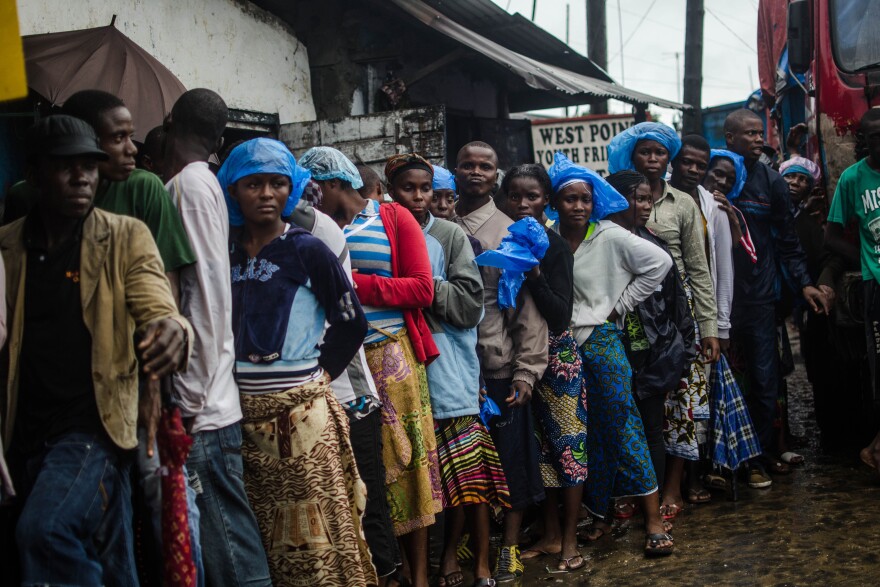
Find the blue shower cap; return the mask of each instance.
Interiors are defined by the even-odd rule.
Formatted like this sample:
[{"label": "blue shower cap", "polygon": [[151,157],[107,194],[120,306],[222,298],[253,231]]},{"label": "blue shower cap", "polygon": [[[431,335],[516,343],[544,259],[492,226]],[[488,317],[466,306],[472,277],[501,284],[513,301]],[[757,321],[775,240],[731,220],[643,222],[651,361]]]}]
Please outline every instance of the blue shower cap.
[{"label": "blue shower cap", "polygon": [[734,165],[736,174],[736,179],[731,191],[727,195],[728,200],[732,201],[738,198],[744,188],[747,178],[747,174],[742,156],[729,150],[719,149],[712,149],[710,156],[710,167],[713,160],[718,157],[726,158],[732,161]]},{"label": "blue shower cap", "polygon": [[443,167],[432,165],[434,171],[432,187],[435,190],[451,190],[454,192],[456,188],[455,182],[453,174]]},{"label": "blue shower cap", "polygon": [[609,174],[624,170],[635,170],[632,160],[633,153],[638,142],[645,140],[653,140],[663,145],[669,152],[669,160],[673,160],[681,148],[681,141],[674,129],[664,124],[655,122],[643,122],[629,128],[613,137],[608,146],[608,164]]},{"label": "blue shower cap", "polygon": [[562,152],[557,151],[554,155],[554,163],[548,170],[554,193],[558,192],[561,188],[575,181],[582,181],[592,187],[593,210],[590,221],[598,221],[611,214],[628,209],[629,205],[628,201],[605,180],[595,172],[587,168],[576,165],[569,160]]},{"label": "blue shower cap", "polygon": [[353,189],[360,189],[364,185],[360,174],[351,160],[338,150],[332,147],[318,146],[310,149],[303,154],[300,160],[302,166],[309,170],[313,179],[320,181],[324,181],[332,179],[338,179],[350,183]]},{"label": "blue shower cap", "polygon": [[257,138],[241,144],[233,149],[218,172],[217,177],[223,190],[228,209],[229,221],[232,226],[242,226],[244,221],[239,204],[230,197],[228,187],[244,177],[262,173],[286,175],[291,181],[291,193],[282,212],[282,217],[289,216],[293,211],[303,192],[305,186],[310,178],[309,172],[297,164],[293,155],[283,142],[267,138]]}]

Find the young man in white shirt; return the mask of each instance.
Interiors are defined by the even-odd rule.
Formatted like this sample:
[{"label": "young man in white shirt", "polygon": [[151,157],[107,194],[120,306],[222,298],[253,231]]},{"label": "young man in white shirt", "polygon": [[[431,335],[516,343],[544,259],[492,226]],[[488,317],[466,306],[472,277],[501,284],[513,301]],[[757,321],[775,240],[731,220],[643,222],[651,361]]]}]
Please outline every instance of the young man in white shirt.
[{"label": "young man in white shirt", "polygon": [[166,131],[166,176],[171,178],[166,186],[181,215],[184,226],[198,262],[182,269],[180,275],[180,304],[182,314],[190,320],[194,328],[193,356],[188,369],[174,378],[174,394],[194,440],[187,463],[190,483],[198,494],[197,502],[200,512],[200,536],[207,582],[212,585],[271,585],[268,566],[257,523],[245,493],[241,444],[239,391],[233,377],[234,349],[231,323],[232,309],[228,245],[229,233],[228,216],[221,186],[207,164],[208,157],[219,149],[228,114],[227,106],[219,95],[207,89],[194,89],[183,94],[174,105]]}]

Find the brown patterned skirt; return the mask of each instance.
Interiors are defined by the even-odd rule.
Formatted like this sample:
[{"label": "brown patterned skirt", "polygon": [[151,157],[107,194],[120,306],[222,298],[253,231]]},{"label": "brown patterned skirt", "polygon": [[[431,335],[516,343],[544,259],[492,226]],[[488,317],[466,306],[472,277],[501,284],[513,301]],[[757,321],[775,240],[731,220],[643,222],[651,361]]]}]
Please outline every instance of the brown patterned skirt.
[{"label": "brown patterned skirt", "polygon": [[358,474],[349,439],[348,419],[329,386],[329,378],[325,373],[320,379],[282,392],[259,395],[242,394],[244,479],[249,501],[257,519],[269,563],[272,581],[275,586],[359,586],[378,583],[362,530],[361,521],[366,501],[366,489]]}]

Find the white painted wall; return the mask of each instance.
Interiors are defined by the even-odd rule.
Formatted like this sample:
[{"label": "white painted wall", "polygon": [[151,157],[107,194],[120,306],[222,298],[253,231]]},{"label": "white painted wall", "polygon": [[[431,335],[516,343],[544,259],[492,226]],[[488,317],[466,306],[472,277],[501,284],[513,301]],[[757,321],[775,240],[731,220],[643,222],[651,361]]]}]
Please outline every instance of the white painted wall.
[{"label": "white painted wall", "polygon": [[174,73],[187,88],[205,87],[218,92],[230,107],[279,114],[281,123],[308,121],[316,118],[312,97],[307,50],[280,19],[244,0],[17,0],[21,35],[73,30],[108,25],[113,15],[117,15],[116,25],[123,33],[148,51]]}]

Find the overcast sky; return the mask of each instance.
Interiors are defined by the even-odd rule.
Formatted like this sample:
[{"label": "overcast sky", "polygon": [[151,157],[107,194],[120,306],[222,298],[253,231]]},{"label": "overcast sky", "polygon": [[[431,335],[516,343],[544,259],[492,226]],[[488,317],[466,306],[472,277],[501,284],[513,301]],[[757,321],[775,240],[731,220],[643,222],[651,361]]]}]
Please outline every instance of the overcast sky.
[{"label": "overcast sky", "polygon": [[[606,4],[608,48],[608,73],[618,82],[630,88],[671,100],[680,100],[679,80],[683,78],[686,0],[608,0]],[[710,106],[745,100],[758,85],[756,41],[758,0],[705,0],[702,107]],[[565,5],[569,4],[569,46],[586,55],[586,0],[537,0],[536,24],[564,41],[566,37]],[[512,13],[518,12],[527,18],[531,18],[532,0],[492,0]],[[670,122],[675,111],[662,111],[652,106],[665,122]],[[612,103],[612,111],[630,112],[628,104]],[[676,72],[676,52],[680,53],[680,71]],[[624,46],[621,55],[621,23]]]}]

